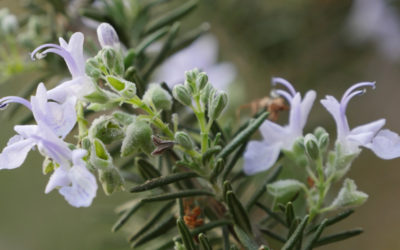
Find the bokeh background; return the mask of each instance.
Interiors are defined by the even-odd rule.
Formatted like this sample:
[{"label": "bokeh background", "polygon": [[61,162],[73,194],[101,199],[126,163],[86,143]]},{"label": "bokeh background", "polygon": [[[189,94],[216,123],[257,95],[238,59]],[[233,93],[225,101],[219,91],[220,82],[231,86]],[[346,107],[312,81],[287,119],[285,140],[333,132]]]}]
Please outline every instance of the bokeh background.
[{"label": "bokeh background", "polygon": [[[268,95],[270,91],[270,77],[281,76],[292,82],[295,87],[303,93],[310,88],[317,90],[319,100],[328,94],[339,97],[351,84],[362,81],[377,81],[376,90],[368,90],[367,94],[352,101],[347,112],[351,127],[381,118],[386,118],[388,128],[400,133],[400,118],[399,114],[400,100],[400,0],[239,0],[200,0],[198,9],[185,19],[189,24],[198,24],[205,21],[211,23],[211,31],[219,40],[220,59],[235,64],[237,72],[237,81],[231,88],[231,92],[240,91],[244,95],[240,105]],[[106,198],[100,189],[91,208],[75,208],[68,206],[61,196],[55,192],[44,196],[44,190],[48,177],[41,175],[41,157],[36,153],[31,153],[23,166],[15,171],[0,171],[0,249],[11,250],[46,250],[129,249],[123,233],[111,234],[110,229],[117,216],[112,212],[116,205],[129,198],[129,194],[120,193]],[[322,249],[370,249],[389,250],[400,249],[400,159],[388,161],[381,160],[365,149],[360,157],[356,160],[349,174],[356,182],[361,190],[369,194],[370,198],[365,205],[357,209],[354,215],[334,227],[335,230],[363,227],[365,231],[362,235]],[[318,125],[328,128],[335,137],[335,127],[332,119],[317,101],[312,111],[306,131],[310,131]],[[0,87],[0,96],[15,95],[26,83],[26,79],[21,78]],[[3,147],[13,132],[13,120],[1,119],[0,144]],[[20,0],[0,0],[0,8],[6,7],[18,16],[21,11]],[[178,4],[185,1],[172,1]]]}]

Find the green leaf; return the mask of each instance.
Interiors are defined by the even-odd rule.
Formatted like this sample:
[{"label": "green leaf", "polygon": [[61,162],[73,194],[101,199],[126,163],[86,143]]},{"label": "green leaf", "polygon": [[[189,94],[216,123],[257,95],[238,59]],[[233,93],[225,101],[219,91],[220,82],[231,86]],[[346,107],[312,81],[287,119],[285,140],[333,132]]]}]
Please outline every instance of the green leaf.
[{"label": "green leaf", "polygon": [[[330,218],[328,218],[325,226],[329,226],[334,224],[346,218],[351,215],[354,211],[353,209],[349,209],[349,210],[344,211]],[[307,234],[309,234],[313,232],[319,228],[321,224],[315,226],[309,230],[308,230]]]},{"label": "green leaf", "polygon": [[248,126],[244,129],[229,142],[222,150],[217,156],[217,158],[224,158],[228,156],[230,154],[237,148],[250,138],[250,137],[261,125],[268,116],[268,112],[264,112],[264,113],[259,116],[261,117],[259,117],[248,124]]},{"label": "green leaf", "polygon": [[226,180],[229,174],[232,170],[238,161],[243,155],[244,152],[247,147],[247,142],[244,142],[239,148],[234,155],[229,163],[224,169],[223,173],[222,174],[222,179],[225,180]]},{"label": "green leaf", "polygon": [[170,211],[171,207],[176,203],[172,201],[163,206],[154,216],[154,217],[149,220],[148,221],[143,227],[129,238],[129,242],[132,242],[139,238],[142,235],[152,227],[156,225],[157,221],[159,221],[162,216],[168,211]]},{"label": "green leaf", "polygon": [[193,240],[193,237],[190,232],[182,218],[180,216],[177,221],[178,230],[180,234],[184,245],[186,249],[187,250],[196,250],[195,244]]},{"label": "green leaf", "polygon": [[250,238],[248,234],[241,229],[240,227],[235,225],[234,228],[234,230],[236,234],[240,241],[247,250],[258,250],[258,246],[253,239]]},{"label": "green leaf", "polygon": [[314,247],[316,247],[328,244],[334,243],[338,241],[346,240],[347,239],[358,235],[362,233],[364,231],[361,229],[352,229],[354,230],[350,230],[335,234],[329,235],[319,239],[313,246]]},{"label": "green leaf", "polygon": [[283,237],[275,233],[274,232],[267,228],[259,228],[261,232],[274,239],[283,243],[287,242],[285,241],[287,240]]},{"label": "green leaf", "polygon": [[176,218],[172,215],[169,216],[169,217],[164,220],[152,230],[150,231],[141,238],[136,242],[131,245],[132,249],[133,248],[137,247],[153,239],[155,239],[166,232],[175,227],[176,223]]},{"label": "green leaf", "polygon": [[153,202],[170,200],[179,198],[197,196],[203,196],[201,195],[208,196],[214,196],[214,194],[208,191],[207,191],[200,189],[194,189],[190,190],[180,191],[177,192],[164,194],[152,196],[145,198],[141,201],[146,202]]},{"label": "green leaf", "polygon": [[316,231],[314,235],[311,239],[308,244],[304,249],[305,250],[310,250],[312,249],[314,244],[318,241],[320,236],[322,233],[322,232],[327,225],[328,221],[328,219],[324,219],[317,227]]},{"label": "green leaf", "polygon": [[198,236],[200,247],[201,250],[212,250],[212,248],[210,242],[208,240],[206,235],[202,233],[201,232]]},{"label": "green leaf", "polygon": [[267,189],[269,193],[273,196],[277,198],[284,197],[291,195],[298,192],[299,191],[305,186],[304,184],[297,180],[291,179],[287,179],[283,180],[279,180],[271,184],[267,185]]},{"label": "green leaf", "polygon": [[151,164],[145,160],[141,159],[140,158],[137,162],[138,169],[140,174],[146,179],[153,179],[161,176],[161,173]]},{"label": "green leaf", "polygon": [[[146,48],[162,37],[166,34],[168,33],[168,27],[164,27],[151,34],[142,40],[142,42],[137,46],[135,50],[136,52],[136,56],[138,56],[142,55]],[[132,65],[132,63],[128,65]]]},{"label": "green leaf", "polygon": [[243,229],[246,233],[251,234],[252,234],[252,231],[250,222],[246,211],[236,196],[233,192],[234,191],[229,191],[226,193],[226,197],[228,206],[236,225]]},{"label": "green leaf", "polygon": [[286,227],[288,227],[288,226],[285,222],[278,214],[274,212],[270,209],[261,203],[260,202],[256,202],[256,205],[265,211],[270,217],[274,219],[281,224]]},{"label": "green leaf", "polygon": [[295,214],[293,206],[294,205],[290,202],[288,202],[286,206],[285,213],[286,221],[287,225],[292,225],[292,223],[295,218]]},{"label": "green leaf", "polygon": [[182,180],[197,177],[199,176],[194,172],[185,172],[183,173],[178,173],[151,179],[140,185],[134,187],[130,189],[130,192],[140,192],[149,190],[172,183]]},{"label": "green leaf", "polygon": [[197,3],[197,1],[189,1],[184,4],[183,4],[179,7],[160,17],[148,25],[144,32],[144,34],[148,34],[153,32],[157,30],[178,20],[192,11],[196,7]]},{"label": "green leaf", "polygon": [[282,250],[287,250],[291,249],[302,236],[304,229],[307,224],[307,223],[309,216],[310,215],[306,215],[299,224],[294,232],[281,249]]},{"label": "green leaf", "polygon": [[115,232],[119,230],[128,220],[143,204],[143,203],[144,202],[140,201],[134,205],[122,215],[114,225],[112,228],[112,232]]}]

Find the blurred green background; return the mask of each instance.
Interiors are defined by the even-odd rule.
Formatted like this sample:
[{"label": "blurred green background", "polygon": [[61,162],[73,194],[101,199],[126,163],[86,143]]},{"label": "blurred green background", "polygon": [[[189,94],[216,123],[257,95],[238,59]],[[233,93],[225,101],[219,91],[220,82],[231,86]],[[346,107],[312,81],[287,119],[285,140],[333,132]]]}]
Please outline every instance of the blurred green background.
[{"label": "blurred green background", "polygon": [[[345,0],[247,0],[201,0],[198,9],[186,21],[195,24],[206,21],[211,24],[211,32],[219,38],[221,59],[234,63],[238,71],[238,81],[246,91],[245,103],[269,95],[271,76],[281,76],[292,82],[295,87],[303,93],[310,87],[318,91],[318,100],[329,94],[339,97],[351,84],[362,81],[377,81],[377,87],[374,91],[368,90],[367,94],[352,101],[347,112],[351,127],[381,118],[386,118],[388,128],[400,133],[400,119],[398,114],[400,105],[399,62],[400,35],[399,1],[364,0],[363,11],[368,34],[360,34],[362,27],[349,28],[349,20],[357,1]],[[23,167],[12,171],[0,171],[0,249],[11,250],[43,250],[129,249],[123,233],[111,234],[110,229],[117,216],[112,212],[116,206],[130,197],[128,193],[120,193],[106,198],[100,189],[91,208],[71,208],[56,191],[44,196],[44,190],[48,177],[40,174],[41,158],[36,152],[30,154]],[[322,249],[372,249],[387,250],[400,249],[400,202],[398,198],[400,187],[400,160],[382,161],[366,149],[355,162],[349,175],[355,180],[361,190],[369,194],[370,198],[365,205],[357,209],[355,215],[335,226],[335,230],[362,227],[365,231],[362,235]],[[306,133],[319,125],[330,129],[334,139],[335,127],[333,120],[317,101],[307,125]],[[3,120],[0,136],[0,145],[4,146],[13,132],[14,121]],[[14,95],[25,85],[24,78],[9,85],[0,86],[1,96]],[[0,0],[0,8],[7,7],[14,13],[18,13],[20,3],[15,0]],[[380,18],[376,18],[377,2],[383,3],[385,12],[380,9]],[[395,44],[394,48],[387,48],[386,44]]]}]

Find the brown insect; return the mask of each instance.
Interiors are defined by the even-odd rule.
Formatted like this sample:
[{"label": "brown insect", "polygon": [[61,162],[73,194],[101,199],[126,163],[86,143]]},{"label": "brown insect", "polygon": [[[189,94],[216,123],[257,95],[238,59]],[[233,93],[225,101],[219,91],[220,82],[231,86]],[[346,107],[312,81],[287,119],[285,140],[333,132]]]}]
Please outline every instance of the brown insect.
[{"label": "brown insect", "polygon": [[286,110],[290,109],[289,108],[285,103],[284,99],[281,97],[274,98],[268,97],[263,97],[265,98],[258,99],[246,104],[240,106],[236,113],[238,119],[239,119],[241,110],[250,108],[251,112],[252,115],[256,114],[257,111],[262,108],[267,110],[269,113],[269,119],[273,121],[277,121],[279,112]]},{"label": "brown insect", "polygon": [[184,214],[185,214],[183,218],[186,225],[191,229],[198,227],[204,224],[204,220],[201,218],[198,217],[201,215],[201,210],[199,206],[195,206],[192,210],[192,200],[184,200]]}]

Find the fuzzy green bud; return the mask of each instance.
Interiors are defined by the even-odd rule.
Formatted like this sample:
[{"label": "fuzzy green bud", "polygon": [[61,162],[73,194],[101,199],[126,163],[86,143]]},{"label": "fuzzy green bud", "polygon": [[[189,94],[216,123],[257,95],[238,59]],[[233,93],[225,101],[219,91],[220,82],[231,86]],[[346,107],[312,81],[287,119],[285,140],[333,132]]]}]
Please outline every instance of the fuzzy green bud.
[{"label": "fuzzy green bud", "polygon": [[170,110],[172,106],[172,98],[170,94],[158,84],[152,83],[149,87],[143,96],[143,102],[147,104],[148,105],[153,106],[158,110]]},{"label": "fuzzy green bud", "polygon": [[368,197],[369,196],[365,193],[357,190],[357,187],[354,181],[350,179],[346,179],[344,182],[342,187],[338,195],[332,203],[330,207],[339,208],[343,207],[356,206],[362,205],[367,199]]},{"label": "fuzzy green bud", "polygon": [[99,172],[99,180],[106,195],[109,195],[117,191],[121,191],[124,190],[124,180],[117,168],[113,167],[109,167],[111,168],[103,169],[99,169],[98,174]]},{"label": "fuzzy green bud", "polygon": [[205,87],[208,82],[208,77],[206,73],[202,72],[203,73],[198,74],[196,81],[197,85],[199,90],[201,90]]},{"label": "fuzzy green bud", "polygon": [[112,116],[120,123],[124,125],[128,125],[132,123],[136,118],[136,116],[131,114],[120,111],[116,111],[112,113]]},{"label": "fuzzy green bud", "polygon": [[106,77],[107,81],[107,82],[111,88],[119,93],[120,93],[120,95],[128,99],[133,98],[136,94],[136,85],[133,83],[122,78],[110,75]]},{"label": "fuzzy green bud", "polygon": [[124,68],[123,58],[122,58],[121,54],[114,49],[110,47],[105,47],[107,48],[102,49],[100,53],[101,53],[101,58],[103,63],[110,73],[114,73],[117,75],[123,75],[125,69]]},{"label": "fuzzy green bud", "polygon": [[329,145],[329,134],[327,133],[325,133],[321,135],[320,136],[318,140],[319,147],[322,152],[325,152],[327,149]]},{"label": "fuzzy green bud", "polygon": [[43,162],[42,167],[42,171],[44,175],[45,175],[55,170],[56,164],[48,157],[46,157]]},{"label": "fuzzy green bud", "polygon": [[209,119],[214,120],[218,119],[218,118],[226,107],[228,101],[228,97],[226,93],[222,91],[220,93],[216,93],[213,98],[209,103],[208,111],[208,115]]},{"label": "fuzzy green bud", "polygon": [[318,143],[316,137],[312,134],[307,134],[304,139],[305,150],[311,159],[315,160],[319,158],[319,148]]},{"label": "fuzzy green bud", "polygon": [[190,106],[192,102],[192,99],[190,93],[186,87],[184,85],[180,84],[179,85],[175,85],[172,92],[175,99],[179,101],[182,104],[186,106]]},{"label": "fuzzy green bud", "polygon": [[322,127],[319,127],[315,128],[315,129],[313,133],[318,140],[321,136],[322,135],[327,133],[325,129]]},{"label": "fuzzy green bud", "polygon": [[90,164],[94,166],[96,169],[100,169],[104,170],[109,168],[113,166],[112,159],[111,155],[110,155],[102,141],[96,138],[92,138],[91,149],[90,158],[89,160]]},{"label": "fuzzy green bud", "polygon": [[87,75],[95,79],[96,80],[100,78],[102,74],[102,73],[100,69],[101,66],[99,60],[98,62],[98,58],[94,57],[95,58],[89,58],[86,62],[85,67],[85,71]]},{"label": "fuzzy green bud", "polygon": [[180,131],[175,134],[175,141],[184,148],[189,150],[193,149],[193,143],[190,137],[187,133]]},{"label": "fuzzy green bud", "polygon": [[185,81],[185,85],[190,92],[191,94],[195,94],[197,91],[196,81],[198,73],[199,73],[198,69],[192,69],[194,70],[186,71],[185,74],[186,79]]},{"label": "fuzzy green bud", "polygon": [[152,130],[150,126],[147,122],[137,119],[126,128],[125,137],[122,143],[121,150],[121,156],[124,157],[132,153],[137,152],[141,150],[147,153],[151,153],[154,147],[152,141]]},{"label": "fuzzy green bud", "polygon": [[204,104],[208,104],[210,97],[215,90],[214,90],[213,86],[209,83],[207,83],[205,87],[201,90],[200,96],[201,100]]},{"label": "fuzzy green bud", "polygon": [[124,132],[117,121],[112,117],[110,116],[99,116],[101,117],[95,119],[92,124],[92,125],[89,129],[89,130],[88,134],[90,138],[97,138],[99,139],[106,144],[109,144],[114,141],[122,139],[124,136]]},{"label": "fuzzy green bud", "polygon": [[300,191],[305,185],[299,181],[298,180],[290,179],[286,179],[284,180],[280,180],[266,186],[269,193],[273,196],[277,198],[286,197],[294,194]]}]

